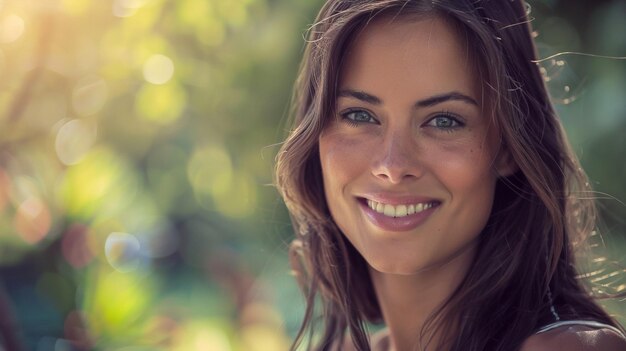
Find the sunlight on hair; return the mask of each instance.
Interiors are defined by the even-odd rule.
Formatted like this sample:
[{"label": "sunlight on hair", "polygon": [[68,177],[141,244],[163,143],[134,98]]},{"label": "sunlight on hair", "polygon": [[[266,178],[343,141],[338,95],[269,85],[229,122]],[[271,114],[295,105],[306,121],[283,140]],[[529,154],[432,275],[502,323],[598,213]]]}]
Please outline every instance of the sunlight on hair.
[{"label": "sunlight on hair", "polygon": [[535,63],[540,63],[545,61],[552,60],[557,57],[568,55],[577,56],[583,56],[595,58],[600,58],[616,60],[626,60],[626,56],[619,56],[603,55],[595,54],[580,52],[574,52],[569,51],[565,52],[560,52],[541,59],[531,61]]},{"label": "sunlight on hair", "polygon": [[550,91],[551,97],[556,104],[564,105],[568,105],[579,99],[582,95],[585,89],[584,80],[581,81],[576,75],[572,68],[570,68],[565,60],[552,59],[547,61],[537,62],[539,66],[539,70]]}]

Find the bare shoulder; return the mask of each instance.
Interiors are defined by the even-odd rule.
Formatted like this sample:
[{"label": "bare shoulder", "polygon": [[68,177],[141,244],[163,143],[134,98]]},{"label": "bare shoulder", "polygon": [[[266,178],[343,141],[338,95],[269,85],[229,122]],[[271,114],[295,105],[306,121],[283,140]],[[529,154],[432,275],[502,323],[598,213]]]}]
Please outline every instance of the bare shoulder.
[{"label": "bare shoulder", "polygon": [[623,336],[608,328],[593,328],[585,326],[574,325],[576,326],[564,326],[539,334],[533,335],[526,340],[519,351],[544,351],[559,350],[582,351],[626,351],[626,340]]}]

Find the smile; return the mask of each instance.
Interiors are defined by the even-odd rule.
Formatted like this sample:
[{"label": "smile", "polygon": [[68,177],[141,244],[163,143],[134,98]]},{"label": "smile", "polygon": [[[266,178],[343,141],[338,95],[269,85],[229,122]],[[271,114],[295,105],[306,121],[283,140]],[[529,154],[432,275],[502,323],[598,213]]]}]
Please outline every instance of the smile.
[{"label": "smile", "polygon": [[373,224],[386,232],[404,232],[411,231],[418,227],[430,218],[433,213],[440,207],[442,201],[431,199],[414,197],[413,199],[383,196],[379,196],[379,201],[366,198],[359,198],[359,202],[365,216]]},{"label": "smile", "polygon": [[421,203],[411,204],[392,205],[374,201],[368,199],[367,202],[368,207],[375,211],[388,217],[395,217],[393,218],[403,217],[424,211],[431,208],[435,205],[434,202]]}]

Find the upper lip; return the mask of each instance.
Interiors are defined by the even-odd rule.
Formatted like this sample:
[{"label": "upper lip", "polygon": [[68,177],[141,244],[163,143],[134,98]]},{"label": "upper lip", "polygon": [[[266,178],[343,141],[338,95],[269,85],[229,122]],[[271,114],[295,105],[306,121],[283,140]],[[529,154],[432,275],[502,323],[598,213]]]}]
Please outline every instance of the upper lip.
[{"label": "upper lip", "polygon": [[407,205],[421,203],[442,202],[437,199],[432,197],[411,195],[412,194],[401,194],[379,193],[370,193],[368,194],[358,196],[367,200],[372,200],[380,203],[392,205]]}]

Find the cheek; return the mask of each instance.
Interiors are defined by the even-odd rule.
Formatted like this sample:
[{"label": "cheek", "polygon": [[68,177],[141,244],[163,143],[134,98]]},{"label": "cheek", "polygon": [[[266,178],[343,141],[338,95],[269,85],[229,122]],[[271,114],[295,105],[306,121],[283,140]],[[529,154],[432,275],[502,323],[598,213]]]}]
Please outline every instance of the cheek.
[{"label": "cheek", "polygon": [[441,152],[447,156],[443,162],[438,165],[440,172],[438,172],[441,181],[451,196],[452,203],[454,207],[455,215],[465,219],[469,227],[474,226],[479,230],[486,223],[491,211],[497,178],[494,169],[493,161],[494,157],[490,147],[478,142],[473,142]]},{"label": "cheek", "polygon": [[363,145],[354,139],[335,133],[328,133],[321,136],[319,142],[320,159],[325,187],[327,191],[331,188],[342,187],[346,185],[360,175],[364,166],[364,155],[368,154],[363,149]]},{"label": "cheek", "polygon": [[348,234],[354,232],[354,226],[357,222],[353,208],[354,203],[351,202],[350,191],[352,186],[357,183],[367,169],[367,152],[363,151],[364,144],[345,135],[327,133],[321,136],[319,142],[320,160],[321,164],[326,202],[334,221],[343,232]]},{"label": "cheek", "polygon": [[446,183],[459,184],[460,188],[466,183],[471,183],[489,178],[494,174],[493,169],[493,155],[492,148],[486,144],[484,138],[478,135],[470,135],[462,139],[447,143],[432,144],[429,151],[424,154],[429,155],[429,162],[434,169],[438,169],[440,174],[447,178]]}]

